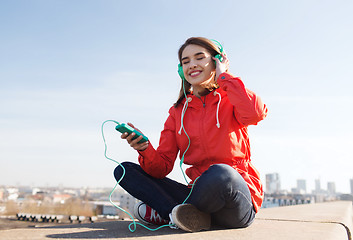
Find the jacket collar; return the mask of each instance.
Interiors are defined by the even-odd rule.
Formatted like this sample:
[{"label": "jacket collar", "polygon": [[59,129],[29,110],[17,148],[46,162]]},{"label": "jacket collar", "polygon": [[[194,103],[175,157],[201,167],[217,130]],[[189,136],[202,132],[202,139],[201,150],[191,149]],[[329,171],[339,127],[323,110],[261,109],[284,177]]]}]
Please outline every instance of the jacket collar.
[{"label": "jacket collar", "polygon": [[183,107],[181,111],[181,118],[180,120],[181,124],[178,134],[181,136],[183,128],[185,132],[183,120],[184,116],[188,108],[200,109],[204,106],[209,106],[215,104],[213,103],[217,104],[216,117],[217,122],[216,124],[217,128],[221,127],[219,119],[219,114],[220,106],[222,99],[226,94],[223,90],[219,89],[216,89],[207,95],[201,98],[197,97],[196,96],[192,94],[188,95],[187,99],[182,100]]},{"label": "jacket collar", "polygon": [[[219,93],[221,96],[222,99],[225,95],[226,97],[226,92],[220,88],[217,89],[211,92],[205,96],[203,96],[200,98],[192,94],[188,94],[188,108],[202,108],[205,103],[206,106],[212,104],[217,104],[219,100],[219,97],[217,93]],[[181,103],[181,105],[184,105],[186,100],[185,98],[184,98]]]}]

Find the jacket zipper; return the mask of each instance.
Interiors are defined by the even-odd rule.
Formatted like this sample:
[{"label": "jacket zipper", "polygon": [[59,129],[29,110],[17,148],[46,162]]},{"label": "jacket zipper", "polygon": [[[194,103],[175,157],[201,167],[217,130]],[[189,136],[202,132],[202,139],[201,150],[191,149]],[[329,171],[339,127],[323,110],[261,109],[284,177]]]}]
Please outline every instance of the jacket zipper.
[{"label": "jacket zipper", "polygon": [[201,115],[202,118],[200,120],[200,128],[201,144],[204,151],[206,155],[206,159],[208,160],[209,158],[209,154],[207,148],[207,144],[205,144],[205,142],[207,139],[205,135],[204,123],[206,114],[206,106],[205,101],[206,103],[206,98],[205,96],[204,101],[200,100],[203,102],[202,114]]},{"label": "jacket zipper", "polygon": [[201,97],[200,99],[203,104],[203,108],[205,108],[206,95],[205,97],[204,95],[204,99],[203,101]]}]

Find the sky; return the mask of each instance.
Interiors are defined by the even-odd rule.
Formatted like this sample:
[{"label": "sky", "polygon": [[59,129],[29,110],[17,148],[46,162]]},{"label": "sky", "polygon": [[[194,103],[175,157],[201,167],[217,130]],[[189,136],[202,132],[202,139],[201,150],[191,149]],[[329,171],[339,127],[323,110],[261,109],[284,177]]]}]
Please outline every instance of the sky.
[{"label": "sky", "polygon": [[[282,188],[289,189],[296,186],[297,179],[306,179],[308,190],[314,189],[314,179],[320,179],[322,188],[326,188],[327,182],[335,182],[337,192],[350,193],[349,179],[353,178],[353,124],[353,82],[353,2],[348,0],[248,1],[231,0],[227,1],[191,0],[168,1],[164,0],[136,1],[105,0],[101,1],[79,0],[0,0],[0,185],[99,187],[114,187],[113,171],[117,164],[105,158],[101,129],[103,121],[131,122],[148,136],[153,146],[158,146],[159,136],[169,109],[176,100],[180,87],[180,80],[177,74],[177,51],[186,39],[193,36],[201,36],[218,40],[223,46],[230,61],[230,71],[233,75],[241,77],[246,87],[258,94],[269,109],[267,118],[256,126],[249,126],[249,131],[253,164],[260,172],[263,183],[267,173],[280,173]],[[107,122],[103,127],[107,145],[107,155],[119,162],[128,161],[137,162],[137,154],[125,141],[121,140],[113,122]],[[169,177],[184,182],[177,158],[174,170]]]}]

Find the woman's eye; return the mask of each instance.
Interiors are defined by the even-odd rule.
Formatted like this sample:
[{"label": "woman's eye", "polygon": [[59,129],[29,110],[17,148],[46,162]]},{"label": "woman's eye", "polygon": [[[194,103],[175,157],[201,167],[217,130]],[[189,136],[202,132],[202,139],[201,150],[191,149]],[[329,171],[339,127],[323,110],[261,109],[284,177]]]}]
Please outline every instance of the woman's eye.
[{"label": "woman's eye", "polygon": [[186,61],[181,63],[184,64],[182,65],[187,64],[189,63],[189,61]]},{"label": "woman's eye", "polygon": [[197,58],[197,60],[201,60],[205,58],[204,57],[201,57]]}]

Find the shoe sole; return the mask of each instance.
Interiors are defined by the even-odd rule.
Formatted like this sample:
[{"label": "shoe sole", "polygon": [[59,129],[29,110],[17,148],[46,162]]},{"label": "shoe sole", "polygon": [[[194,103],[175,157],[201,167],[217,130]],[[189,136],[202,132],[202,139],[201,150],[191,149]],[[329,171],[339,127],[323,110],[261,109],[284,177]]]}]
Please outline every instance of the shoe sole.
[{"label": "shoe sole", "polygon": [[210,214],[199,211],[196,207],[190,204],[182,204],[184,205],[179,205],[174,208],[173,207],[172,214],[173,222],[181,229],[185,231],[191,232],[195,232],[203,230],[209,230],[211,226],[211,219]]}]

